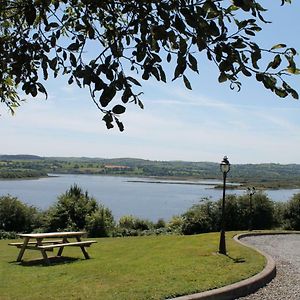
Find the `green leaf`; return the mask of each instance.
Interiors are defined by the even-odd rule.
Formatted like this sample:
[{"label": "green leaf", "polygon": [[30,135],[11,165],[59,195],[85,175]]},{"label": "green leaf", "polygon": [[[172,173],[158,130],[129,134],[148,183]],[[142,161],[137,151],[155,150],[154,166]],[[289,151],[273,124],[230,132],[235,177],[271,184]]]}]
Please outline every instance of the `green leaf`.
[{"label": "green leaf", "polygon": [[76,58],[74,54],[72,53],[70,53],[70,61],[72,66],[76,68],[77,66]]},{"label": "green leaf", "polygon": [[101,105],[101,106],[106,107],[114,97],[116,94],[116,90],[115,86],[111,84],[110,86],[104,88],[104,89],[101,95],[99,100]]},{"label": "green leaf", "polygon": [[120,122],[116,117],[115,119],[116,123],[120,131],[123,132],[124,130],[124,126],[122,122]]},{"label": "green leaf", "polygon": [[292,67],[288,67],[290,68],[285,69],[285,71],[291,74],[298,75],[300,74],[300,69]]},{"label": "green leaf", "polygon": [[36,18],[36,10],[33,4],[31,4],[25,7],[25,12],[24,10],[25,16],[26,22],[27,22],[29,26],[33,24]]},{"label": "green leaf", "polygon": [[185,85],[188,89],[192,90],[192,89],[191,85],[189,81],[185,75],[183,75],[183,80]]},{"label": "green leaf", "polygon": [[178,57],[177,61],[177,65],[174,72],[174,76],[173,80],[174,80],[184,73],[184,72],[186,68],[186,57],[183,57],[183,56],[179,54]]},{"label": "green leaf", "polygon": [[271,49],[272,50],[284,48],[286,47],[286,44],[276,44],[278,45],[274,45]]},{"label": "green leaf", "polygon": [[170,62],[171,60],[171,55],[172,54],[168,53],[167,58],[167,62]]},{"label": "green leaf", "polygon": [[125,112],[126,110],[127,109],[123,106],[121,105],[117,105],[113,107],[112,112],[116,114],[121,114]]},{"label": "green leaf", "polygon": [[58,60],[56,56],[55,58],[53,58],[50,62],[49,60],[49,65],[52,70],[56,70],[57,62]]},{"label": "green leaf", "polygon": [[288,92],[283,89],[277,88],[275,90],[276,95],[282,98],[285,98],[288,94]]},{"label": "green leaf", "polygon": [[77,43],[73,43],[68,46],[67,49],[71,51],[77,51],[78,50],[80,46],[79,43],[75,42]]},{"label": "green leaf", "polygon": [[196,58],[191,54],[189,54],[188,57],[190,65],[190,68],[194,71],[198,73],[198,67]]},{"label": "green leaf", "polygon": [[175,19],[174,26],[179,32],[184,33],[185,33],[185,25],[184,23],[178,15],[176,13]]},{"label": "green leaf", "polygon": [[298,93],[294,90],[293,89],[290,93],[294,99],[298,100],[299,98],[299,97]]},{"label": "green leaf", "polygon": [[254,36],[255,36],[255,33],[253,31],[246,29],[245,28],[245,32],[247,35]]},{"label": "green leaf", "polygon": [[138,104],[141,109],[144,109],[144,107],[143,103],[139,100],[138,99]]},{"label": "green leaf", "polygon": [[136,58],[137,58],[137,62],[142,62],[144,59],[146,55],[146,51],[145,47],[137,47]]},{"label": "green leaf", "polygon": [[165,83],[166,83],[166,76],[164,71],[161,65],[158,65],[157,69],[158,69],[161,80]]},{"label": "green leaf", "polygon": [[274,69],[275,69],[280,65],[282,61],[280,55],[278,55],[280,54],[276,55],[274,59],[271,67]]},{"label": "green leaf", "polygon": [[107,129],[110,129],[114,127],[112,123],[113,122],[113,118],[111,114],[111,113],[108,112],[107,115],[106,113],[102,119],[104,121],[105,121]]},{"label": "green leaf", "polygon": [[160,76],[158,71],[156,67],[152,67],[154,68],[151,68],[151,72],[153,76],[158,80],[156,81],[160,81]]},{"label": "green leaf", "polygon": [[55,22],[52,22],[48,24],[50,27],[55,28],[59,27],[59,24]]},{"label": "green leaf", "polygon": [[261,52],[259,51],[255,51],[251,53],[251,58],[252,64],[255,69],[259,69],[259,67],[257,63],[259,59],[260,61],[261,57]]},{"label": "green leaf", "polygon": [[223,83],[223,82],[227,81],[227,75],[223,72],[221,72],[218,78],[219,83]]},{"label": "green leaf", "polygon": [[46,100],[48,97],[48,96],[47,92],[45,88],[42,84],[38,82],[37,84],[38,88],[38,91],[46,95]]},{"label": "green leaf", "polygon": [[260,82],[262,82],[264,77],[265,76],[261,73],[257,73],[256,76],[256,80]]},{"label": "green leaf", "polygon": [[136,85],[140,86],[142,85],[138,82],[140,81],[138,81],[134,78],[129,76],[127,77],[126,78],[126,79],[132,82],[132,83]]}]

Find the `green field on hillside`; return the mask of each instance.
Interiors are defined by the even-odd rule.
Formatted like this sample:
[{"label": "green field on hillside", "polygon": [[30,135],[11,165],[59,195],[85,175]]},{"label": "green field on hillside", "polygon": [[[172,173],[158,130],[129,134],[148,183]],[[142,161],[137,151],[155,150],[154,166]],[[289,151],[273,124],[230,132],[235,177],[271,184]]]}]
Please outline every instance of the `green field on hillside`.
[{"label": "green field on hillside", "polygon": [[[219,168],[219,163],[213,162],[164,161],[155,161],[131,158],[120,158],[112,159],[77,157],[44,157],[28,155],[0,155],[0,178],[5,179],[34,178],[45,177],[48,173],[63,174],[80,174],[103,175],[125,176],[142,177],[153,177],[165,179],[200,180],[198,179],[221,179],[222,175]],[[263,164],[232,164],[228,179],[229,182],[240,183],[240,187],[254,186],[258,188],[278,189],[283,188],[300,188],[300,164],[291,164],[285,165],[273,163],[265,163]]]}]

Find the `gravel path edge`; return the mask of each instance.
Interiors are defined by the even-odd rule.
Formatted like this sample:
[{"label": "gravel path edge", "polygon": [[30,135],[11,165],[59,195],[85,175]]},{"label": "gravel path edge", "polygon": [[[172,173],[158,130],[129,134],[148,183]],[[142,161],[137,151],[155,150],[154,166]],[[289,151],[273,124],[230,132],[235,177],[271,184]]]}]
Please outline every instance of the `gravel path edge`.
[{"label": "gravel path edge", "polygon": [[233,284],[220,288],[212,290],[194,294],[182,296],[170,299],[168,300],[230,300],[249,295],[253,293],[271,281],[276,275],[276,264],[274,260],[271,256],[255,247],[248,244],[242,242],[241,239],[245,237],[257,235],[263,235],[286,234],[296,233],[294,232],[271,232],[267,233],[259,232],[253,232],[249,233],[244,233],[234,236],[234,240],[242,245],[252,249],[263,255],[266,259],[266,265],[264,269],[259,273],[249,278]]}]

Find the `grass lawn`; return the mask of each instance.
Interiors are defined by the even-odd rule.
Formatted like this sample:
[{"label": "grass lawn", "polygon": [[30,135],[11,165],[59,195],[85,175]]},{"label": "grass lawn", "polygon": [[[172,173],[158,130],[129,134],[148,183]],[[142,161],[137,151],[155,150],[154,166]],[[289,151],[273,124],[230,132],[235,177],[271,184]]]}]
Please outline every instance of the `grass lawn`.
[{"label": "grass lawn", "polygon": [[[265,263],[264,257],[238,244],[231,239],[234,233],[227,233],[227,246],[228,256],[217,255],[219,236],[218,232],[191,236],[169,236],[147,237],[113,238],[97,239],[98,243],[93,245],[88,249],[91,259],[85,260],[79,248],[67,247],[64,251],[65,256],[76,258],[76,260],[49,266],[44,266],[40,264],[20,264],[15,262],[19,249],[7,245],[9,240],[0,240],[0,299],[89,299],[122,300],[162,299],[211,289],[239,281],[255,274],[262,270]],[[41,252],[26,250],[23,260],[27,261],[41,257]]]}]

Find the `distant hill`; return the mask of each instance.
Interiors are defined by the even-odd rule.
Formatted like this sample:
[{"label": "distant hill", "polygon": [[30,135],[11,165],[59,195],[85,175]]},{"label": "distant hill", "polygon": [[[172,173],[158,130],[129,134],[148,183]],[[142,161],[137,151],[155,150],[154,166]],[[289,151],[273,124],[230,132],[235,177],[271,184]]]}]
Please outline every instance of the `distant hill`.
[{"label": "distant hill", "polygon": [[[49,173],[68,174],[116,175],[121,176],[148,177],[157,177],[171,179],[195,180],[208,179],[222,179],[222,175],[219,167],[219,163],[211,162],[167,161],[155,161],[132,158],[116,158],[110,159],[82,157],[42,157],[34,155],[0,155],[0,178],[5,178],[34,177],[39,173],[44,175]],[[228,175],[228,181],[240,183],[243,187],[254,186],[264,188],[300,188],[300,164],[288,164],[264,163],[262,164],[233,164]]]},{"label": "distant hill", "polygon": [[42,157],[35,155],[20,154],[16,155],[7,155],[3,154],[5,155],[0,155],[0,160],[6,161],[9,160],[39,160],[43,159]]}]

